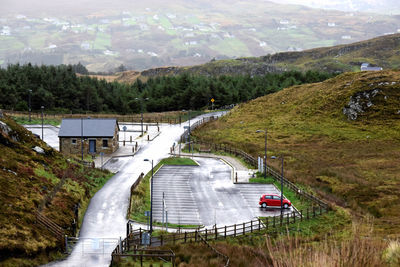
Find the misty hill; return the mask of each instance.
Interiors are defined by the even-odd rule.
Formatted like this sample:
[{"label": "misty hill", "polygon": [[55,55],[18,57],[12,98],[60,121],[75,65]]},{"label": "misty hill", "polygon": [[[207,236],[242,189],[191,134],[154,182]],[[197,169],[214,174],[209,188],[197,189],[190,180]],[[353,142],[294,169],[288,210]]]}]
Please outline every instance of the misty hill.
[{"label": "misty hill", "polygon": [[374,217],[375,230],[378,235],[397,237],[400,229],[400,211],[396,208],[399,204],[400,168],[398,161],[400,154],[400,71],[346,73],[320,83],[301,85],[287,88],[275,93],[255,99],[236,108],[226,117],[201,127],[192,134],[203,141],[226,144],[242,149],[255,156],[264,155],[264,134],[256,133],[257,129],[268,129],[268,163],[279,170],[279,161],[270,160],[270,156],[285,155],[285,175],[293,181],[314,189],[327,200],[350,209],[351,214],[368,214]]},{"label": "misty hill", "polygon": [[361,64],[365,62],[382,67],[384,69],[395,69],[400,67],[400,34],[393,34],[355,43],[330,47],[325,47],[296,52],[284,52],[260,57],[242,58],[227,60],[222,60],[212,61],[202,65],[183,67],[167,67],[151,69],[142,71],[139,76],[138,72],[124,72],[115,77],[116,81],[123,82],[132,83],[139,77],[143,80],[153,77],[186,73],[209,76],[218,75],[264,75],[268,73],[278,73],[293,70],[301,71],[316,70],[332,73],[337,73],[351,71],[359,71]]},{"label": "misty hill", "polygon": [[5,0],[0,11],[0,65],[5,66],[9,63],[58,64],[76,64],[81,61],[90,71],[106,71],[113,70],[122,64],[129,69],[138,70],[164,66],[185,66],[205,63],[213,59],[230,59],[240,57],[260,56],[285,51],[300,51],[312,48],[344,44],[397,32],[400,24],[400,17],[365,13],[314,9],[297,5],[285,5],[264,1],[251,0],[243,1],[211,1],[207,0],[187,1],[182,0],[168,1],[155,0],[149,1],[95,1],[91,0],[79,1],[31,1],[27,2]]}]

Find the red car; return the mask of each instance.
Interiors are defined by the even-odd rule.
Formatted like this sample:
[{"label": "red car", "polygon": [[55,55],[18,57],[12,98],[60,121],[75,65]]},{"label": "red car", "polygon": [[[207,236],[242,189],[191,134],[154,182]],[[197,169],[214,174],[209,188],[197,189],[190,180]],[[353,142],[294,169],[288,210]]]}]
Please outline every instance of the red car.
[{"label": "red car", "polygon": [[[274,207],[280,207],[281,205],[281,199],[280,195],[274,194],[265,194],[260,198],[259,205],[264,208],[265,208],[269,206]],[[283,199],[283,208],[287,209],[288,208],[291,206],[291,202],[288,199],[284,198]]]}]

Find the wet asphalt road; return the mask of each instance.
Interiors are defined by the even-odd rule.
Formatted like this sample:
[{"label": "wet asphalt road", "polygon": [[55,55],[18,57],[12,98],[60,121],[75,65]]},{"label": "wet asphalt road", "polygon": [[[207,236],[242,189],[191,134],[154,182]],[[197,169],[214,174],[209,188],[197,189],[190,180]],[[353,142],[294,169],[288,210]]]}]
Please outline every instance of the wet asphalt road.
[{"label": "wet asphalt road", "polygon": [[[59,150],[59,140],[58,136],[59,128],[51,125],[44,125],[43,130],[44,141],[51,147],[57,150]],[[25,128],[35,134],[36,134],[42,138],[42,129],[41,125],[23,125]]]},{"label": "wet asphalt road", "polygon": [[[154,161],[154,166],[163,158],[167,157],[173,143],[176,142],[184,130],[183,127],[189,123],[182,123],[182,125],[170,125],[165,127],[159,136],[150,143],[146,143],[138,153],[133,157],[123,158],[119,158],[114,164],[121,166],[120,171],[109,180],[92,198],[85,214],[80,233],[80,237],[82,241],[78,242],[70,256],[64,261],[51,263],[50,266],[109,266],[111,259],[111,252],[116,247],[111,245],[102,249],[102,253],[96,253],[100,239],[117,239],[126,235],[126,215],[129,202],[130,188],[142,172],[147,174],[151,169],[151,164],[148,162],[144,162],[144,159],[150,159]],[[192,123],[202,118],[200,115],[197,119],[192,120]],[[87,249],[92,247],[92,251]],[[84,243],[89,245],[81,245]]]},{"label": "wet asphalt road", "polygon": [[[264,209],[260,208],[258,202],[261,195],[269,193],[281,194],[275,186],[266,184],[233,184],[231,177],[231,168],[218,159],[208,158],[194,158],[201,166],[165,166],[155,174],[153,184],[153,208],[154,220],[162,222],[162,196],[164,191],[166,207],[168,211],[168,222],[176,224],[205,225],[206,227],[216,224],[220,226],[246,222],[260,216],[275,216],[280,214],[280,208],[274,208]],[[284,210],[285,214],[292,211],[291,207],[290,209]]]}]

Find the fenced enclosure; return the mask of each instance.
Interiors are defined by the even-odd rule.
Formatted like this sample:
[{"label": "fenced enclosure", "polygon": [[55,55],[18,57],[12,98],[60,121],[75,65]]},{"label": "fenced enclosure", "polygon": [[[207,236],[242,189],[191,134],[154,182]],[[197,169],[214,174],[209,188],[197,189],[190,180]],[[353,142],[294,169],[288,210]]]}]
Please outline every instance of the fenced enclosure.
[{"label": "fenced enclosure", "polygon": [[154,247],[158,247],[169,244],[188,243],[221,240],[232,237],[238,237],[270,230],[296,223],[311,219],[328,211],[328,209],[326,209],[321,206],[314,206],[310,209],[308,208],[305,212],[301,211],[298,212],[294,211],[290,214],[289,213],[284,216],[279,216],[260,218],[247,222],[231,225],[219,227],[215,226],[211,229],[200,229],[193,231],[163,234],[156,236],[148,235],[146,230],[140,228],[135,230],[129,222],[127,225],[127,238],[121,240],[112,253],[112,258],[116,259],[123,256],[126,257],[130,255],[129,251],[145,246]]}]

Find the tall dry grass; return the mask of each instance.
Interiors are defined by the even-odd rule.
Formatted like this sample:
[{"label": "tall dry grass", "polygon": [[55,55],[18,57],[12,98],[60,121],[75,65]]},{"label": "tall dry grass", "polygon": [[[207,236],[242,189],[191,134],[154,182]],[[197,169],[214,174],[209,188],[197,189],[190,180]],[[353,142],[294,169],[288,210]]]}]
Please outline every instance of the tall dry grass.
[{"label": "tall dry grass", "polygon": [[[373,234],[373,225],[371,221],[359,222],[353,223],[352,232],[351,236],[340,240],[327,236],[318,242],[316,242],[311,239],[305,239],[298,236],[291,236],[287,235],[285,238],[274,240],[267,236],[265,241],[266,253],[271,259],[271,265],[276,267],[297,266],[318,267],[322,266],[326,267],[347,266],[357,267],[374,266],[385,266],[387,262],[382,255],[389,242],[371,237]],[[389,257],[393,262],[395,257],[392,252]]]}]

